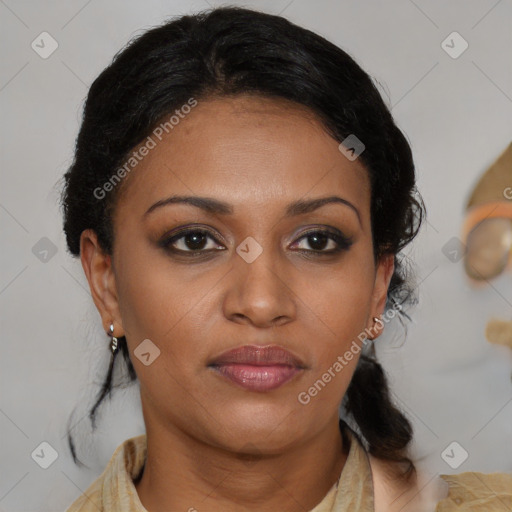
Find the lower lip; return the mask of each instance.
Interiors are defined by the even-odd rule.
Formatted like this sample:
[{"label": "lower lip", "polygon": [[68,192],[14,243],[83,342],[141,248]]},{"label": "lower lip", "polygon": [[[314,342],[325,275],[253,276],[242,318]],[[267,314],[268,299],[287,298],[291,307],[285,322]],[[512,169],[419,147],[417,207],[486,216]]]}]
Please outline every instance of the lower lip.
[{"label": "lower lip", "polygon": [[238,364],[223,364],[225,365],[213,366],[211,367],[225,377],[242,387],[249,390],[256,391],[269,391],[278,388],[287,382],[300,372],[300,368],[283,365],[261,366]]}]

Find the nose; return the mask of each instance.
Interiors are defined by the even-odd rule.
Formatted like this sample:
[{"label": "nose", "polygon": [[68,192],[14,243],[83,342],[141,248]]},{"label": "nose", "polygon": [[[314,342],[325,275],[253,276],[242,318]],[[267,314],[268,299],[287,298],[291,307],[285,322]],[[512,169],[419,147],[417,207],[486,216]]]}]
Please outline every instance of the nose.
[{"label": "nose", "polygon": [[225,318],[238,323],[245,323],[262,328],[282,325],[293,320],[296,314],[296,304],[293,292],[293,285],[290,281],[289,273],[285,272],[283,268],[279,268],[275,257],[268,251],[264,250],[257,259],[248,263],[236,254],[233,269],[225,278],[229,280],[223,306]]}]

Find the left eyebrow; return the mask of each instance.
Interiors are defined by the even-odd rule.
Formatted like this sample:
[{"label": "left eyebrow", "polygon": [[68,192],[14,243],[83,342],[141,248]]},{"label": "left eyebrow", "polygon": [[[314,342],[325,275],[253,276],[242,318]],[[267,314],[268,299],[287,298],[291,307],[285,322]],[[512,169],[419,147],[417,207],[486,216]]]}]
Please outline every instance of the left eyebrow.
[{"label": "left eyebrow", "polygon": [[309,213],[327,204],[333,203],[337,203],[345,205],[351,208],[356,214],[361,225],[362,225],[360,214],[357,208],[349,201],[338,196],[331,196],[308,200],[300,200],[292,203],[287,207],[286,212],[287,217]]},{"label": "left eyebrow", "polygon": [[[170,196],[170,197],[160,200],[155,203],[144,213],[144,218],[156,209],[167,205],[180,203],[194,206],[203,210],[208,213],[213,214],[229,215],[234,213],[233,206],[229,204],[213,198],[193,196]],[[356,214],[361,225],[362,224],[359,211],[354,205],[347,200],[337,196],[326,197],[307,200],[299,200],[289,204],[286,208],[285,215],[287,217],[295,216],[309,213],[316,210],[325,205],[332,203],[336,203],[345,205],[351,208]]]}]

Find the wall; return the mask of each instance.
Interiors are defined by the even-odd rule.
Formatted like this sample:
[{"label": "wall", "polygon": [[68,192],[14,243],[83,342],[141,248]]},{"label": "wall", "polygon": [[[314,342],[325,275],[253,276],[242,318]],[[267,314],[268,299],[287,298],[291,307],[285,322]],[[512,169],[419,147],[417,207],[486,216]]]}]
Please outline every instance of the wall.
[{"label": "wall", "polygon": [[[394,395],[415,425],[414,457],[428,475],[468,471],[512,471],[512,350],[485,341],[484,326],[491,315],[512,319],[512,275],[509,271],[482,288],[472,288],[466,280],[461,262],[451,262],[442,249],[452,237],[459,237],[465,201],[475,180],[512,139],[511,3],[507,1],[390,1],[278,0],[235,4],[255,6],[317,31],[349,52],[378,82],[396,120],[411,142],[417,166],[418,186],[427,204],[428,222],[407,254],[415,261],[420,299],[404,342],[400,324],[391,323],[377,345],[378,354],[388,372]],[[108,357],[107,338],[102,331],[80,263],[66,253],[58,206],[59,180],[70,163],[83,100],[92,81],[129,38],[169,16],[204,9],[218,2],[149,0],[142,2],[63,0],[39,2],[5,0],[1,3],[2,71],[0,82],[0,99],[2,111],[0,217],[2,245],[0,269],[0,305],[2,309],[1,410],[2,475],[0,479],[0,511],[61,511],[102,472],[117,444],[144,431],[136,385],[117,394],[99,419],[99,430],[91,436],[84,417],[106,369]],[[66,423],[74,405],[78,405],[73,425],[89,470],[74,466],[66,442]],[[58,459],[45,471],[30,456],[44,440],[57,450]],[[470,454],[464,463],[452,470],[440,455],[454,440]],[[440,43],[456,30],[470,45],[457,59],[448,55]],[[30,45],[38,44],[40,53],[51,50],[51,40],[45,36],[44,50],[38,36],[43,30],[52,35],[59,47],[45,60]],[[460,49],[461,40],[454,40],[454,51]]]}]

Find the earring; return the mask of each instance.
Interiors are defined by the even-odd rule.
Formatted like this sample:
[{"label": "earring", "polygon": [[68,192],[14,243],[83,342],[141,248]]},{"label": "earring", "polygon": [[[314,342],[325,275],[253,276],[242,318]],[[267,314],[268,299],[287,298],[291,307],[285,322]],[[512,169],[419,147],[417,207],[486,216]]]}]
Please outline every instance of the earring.
[{"label": "earring", "polygon": [[[377,360],[377,356],[375,346],[375,341],[377,337],[378,336],[374,336],[376,337],[368,338],[370,342],[369,345],[369,350],[368,350],[370,357],[374,359],[372,360]],[[371,331],[375,332],[375,325],[378,324],[384,325],[381,319],[377,317],[373,317],[374,324],[373,325],[370,330]]]},{"label": "earring", "polygon": [[[381,328],[384,325],[382,320],[381,319],[377,317],[373,317],[374,325],[373,325],[371,330],[374,331],[375,331],[375,325],[378,323]],[[373,340],[372,341],[376,339],[376,337],[371,339]]]},{"label": "earring", "polygon": [[118,338],[113,335],[114,329],[114,325],[115,324],[111,323],[109,329],[109,333],[107,334],[111,337],[111,341],[110,348],[113,356],[115,356],[116,352],[118,349]]}]

